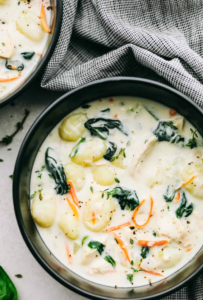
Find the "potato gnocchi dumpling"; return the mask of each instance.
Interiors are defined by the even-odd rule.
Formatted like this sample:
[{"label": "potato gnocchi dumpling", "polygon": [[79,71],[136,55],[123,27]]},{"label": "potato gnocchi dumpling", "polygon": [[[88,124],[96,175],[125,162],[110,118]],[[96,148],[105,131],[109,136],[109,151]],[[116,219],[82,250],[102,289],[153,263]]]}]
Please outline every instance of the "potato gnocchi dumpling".
[{"label": "potato gnocchi dumpling", "polygon": [[66,164],[65,163],[64,167],[66,175],[68,181],[72,181],[77,190],[81,190],[83,188],[85,181],[85,173],[83,169],[79,166],[71,162],[70,162]]},{"label": "potato gnocchi dumpling", "polygon": [[106,166],[96,166],[93,170],[92,172],[94,180],[94,181],[103,186],[109,186],[115,183],[115,176],[113,172]]},{"label": "potato gnocchi dumpling", "polygon": [[95,162],[102,158],[105,153],[107,148],[105,143],[103,140],[96,138],[95,139],[91,139],[87,140],[83,143],[80,146],[78,152],[75,156],[71,158],[74,163],[79,165],[83,165],[85,167],[91,166],[93,162]]},{"label": "potato gnocchi dumpling", "polygon": [[52,226],[54,222],[56,213],[56,204],[55,200],[51,198],[47,198],[47,200],[44,196],[42,200],[39,199],[39,194],[37,193],[34,198],[32,202],[31,212],[34,220],[38,225],[42,227],[47,228]]},{"label": "potato gnocchi dumpling", "polygon": [[65,213],[61,216],[58,226],[59,225],[60,228],[67,237],[73,240],[77,239],[79,236],[79,227],[78,218],[74,215],[72,211],[69,211]]},{"label": "potato gnocchi dumpling", "polygon": [[44,32],[41,26],[41,22],[39,16],[38,17],[35,13],[27,11],[22,11],[16,20],[16,26],[17,30],[28,38],[36,42],[40,42],[43,38],[44,36]]},{"label": "potato gnocchi dumpling", "polygon": [[185,189],[189,192],[194,196],[201,199],[203,198],[203,165],[201,161],[200,159],[199,164],[195,163],[187,164],[182,170],[181,175],[183,183],[188,183],[184,185]]},{"label": "potato gnocchi dumpling", "polygon": [[7,1],[8,0],[0,0],[0,5],[5,4]]},{"label": "potato gnocchi dumpling", "polygon": [[166,247],[162,247],[164,248],[160,249],[157,247],[152,248],[151,252],[156,262],[156,267],[162,269],[166,269],[171,268],[178,264],[182,258],[183,257],[183,253],[180,249],[180,247],[178,250],[178,246],[174,247],[170,246]]},{"label": "potato gnocchi dumpling", "polygon": [[84,124],[87,120],[87,115],[84,113],[75,113],[77,114],[73,114],[64,119],[59,128],[59,134],[62,140],[63,139],[65,141],[77,141],[81,136],[84,133],[85,129]]},{"label": "potato gnocchi dumpling", "polygon": [[93,195],[91,199],[85,203],[85,205],[83,213],[83,220],[86,227],[90,230],[96,232],[98,232],[102,230],[107,226],[110,221],[112,216],[113,216],[115,209],[115,203],[113,199],[109,198],[108,201],[103,199],[100,194],[95,194],[97,195]]}]

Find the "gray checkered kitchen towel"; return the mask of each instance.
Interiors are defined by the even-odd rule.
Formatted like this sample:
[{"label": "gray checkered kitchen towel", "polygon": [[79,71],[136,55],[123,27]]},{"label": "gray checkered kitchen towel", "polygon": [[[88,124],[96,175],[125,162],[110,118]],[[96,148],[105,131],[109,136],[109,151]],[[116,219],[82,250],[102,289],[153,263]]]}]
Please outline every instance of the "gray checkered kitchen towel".
[{"label": "gray checkered kitchen towel", "polygon": [[[52,57],[46,68],[41,85],[48,90],[67,91],[88,82],[98,79],[115,76],[133,76],[151,79],[168,84],[182,92],[203,107],[203,0],[76,0],[64,0],[64,6],[62,26],[58,42]],[[203,274],[198,279],[181,290],[163,299],[203,300]]]}]

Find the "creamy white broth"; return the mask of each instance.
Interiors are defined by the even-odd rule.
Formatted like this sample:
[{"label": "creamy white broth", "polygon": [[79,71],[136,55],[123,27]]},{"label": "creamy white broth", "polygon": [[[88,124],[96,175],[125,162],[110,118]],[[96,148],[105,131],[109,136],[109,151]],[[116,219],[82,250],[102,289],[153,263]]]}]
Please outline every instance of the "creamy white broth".
[{"label": "creamy white broth", "polygon": [[[48,39],[49,34],[42,27],[40,15],[42,3],[43,3],[47,26],[51,29],[51,10],[49,1],[35,0],[27,1],[18,0],[20,1],[12,0],[0,0],[0,100],[1,100],[10,94],[24,82],[36,68],[39,62]],[[36,26],[31,22],[30,17],[22,25],[20,29],[16,22],[23,11],[25,14],[29,12],[37,18],[37,29],[39,29],[38,35],[36,33]],[[7,60],[9,65],[19,66],[23,63],[24,67],[22,71],[7,69],[5,65]],[[23,52],[35,53],[31,59],[25,59],[21,53],[25,53]],[[31,37],[26,34],[22,31],[26,27],[31,29],[30,32]],[[15,78],[18,78],[7,82],[4,80]],[[12,44],[8,44],[10,40]],[[15,63],[17,60],[19,63]]]},{"label": "creamy white broth", "polygon": [[[103,285],[123,287],[145,285],[165,278],[179,269],[192,259],[202,246],[203,228],[203,209],[202,139],[199,134],[195,139],[198,147],[192,148],[185,146],[192,137],[190,128],[195,129],[186,119],[182,130],[180,123],[176,124],[177,120],[181,119],[177,113],[171,117],[169,113],[170,109],[160,104],[144,99],[125,97],[115,97],[111,99],[104,99],[89,103],[90,107],[86,109],[80,107],[70,114],[85,113],[88,119],[102,117],[121,121],[128,136],[117,129],[111,130],[105,141],[96,136],[92,136],[87,128],[75,142],[61,140],[59,133],[60,122],[52,131],[41,146],[33,167],[31,181],[31,196],[32,213],[40,234],[45,243],[52,253],[68,268],[85,278]],[[82,137],[87,140],[80,144],[78,152],[72,160],[77,157],[90,139],[97,141],[98,148],[102,141],[108,145],[109,141],[114,142],[117,146],[116,156],[122,148],[125,148],[125,158],[121,152],[123,160],[123,169],[114,165],[115,161],[111,162],[103,158],[93,163],[88,162],[87,167],[77,165],[84,174],[78,180],[77,184],[73,184],[77,196],[79,200],[79,219],[76,218],[67,200],[74,204],[71,194],[57,195],[55,190],[56,184],[45,167],[45,152],[49,146],[56,152],[58,161],[64,166],[68,181],[71,181],[71,172],[67,173],[66,164],[71,162],[70,154]],[[107,200],[107,192],[103,192],[107,187],[111,190],[118,186],[136,191],[140,203],[145,200],[138,210],[135,218],[136,224],[131,219],[136,208],[131,211],[126,207],[122,211],[117,198],[111,197]],[[171,121],[179,127],[178,134],[185,138],[185,141],[175,144],[165,141],[157,141],[153,132],[159,124],[146,109],[148,108],[163,121]],[[103,217],[100,210],[103,204],[109,201],[115,204],[115,210],[111,217],[102,230],[95,233],[86,226],[90,223],[93,228],[100,223]],[[62,215],[67,212],[75,219],[68,224],[78,223],[78,237],[74,240],[65,235],[60,224]],[[47,205],[47,211],[50,228],[43,228],[46,222],[39,227],[39,219],[47,218],[40,209],[40,204],[47,200],[57,208],[55,214]],[[189,217],[183,217],[188,213],[184,211],[182,218],[177,218],[176,212],[182,202],[183,192],[187,199],[187,207],[193,202],[194,208]],[[105,245],[104,250],[101,255],[87,246],[92,241],[97,241]],[[92,178],[95,170],[106,167],[113,173],[113,181],[109,173]],[[88,207],[93,208],[96,212],[92,219],[83,219]],[[121,238],[130,260],[130,264],[125,253],[115,239],[114,233]],[[146,258],[141,257],[141,243],[148,240]],[[114,231],[106,232],[107,228],[124,224],[131,221],[130,225]],[[176,194],[171,202],[166,202],[165,197],[168,185],[170,186],[169,195]],[[143,224],[148,220],[151,202],[153,198],[152,212],[148,222],[143,228],[136,225]],[[115,267],[105,260],[105,256],[111,256],[116,263]],[[101,179],[110,182],[109,186],[102,186],[96,182],[94,178],[101,183]],[[153,241],[163,241],[168,244],[153,246]],[[110,108],[109,112],[101,113],[101,110]],[[75,243],[77,243],[78,251],[74,254]],[[33,210],[33,201],[35,202],[37,209]],[[88,237],[82,247],[82,239]],[[98,203],[91,202],[98,197]],[[71,257],[67,255],[66,247],[67,247]],[[133,274],[133,267],[135,271],[133,277],[127,274]],[[40,201],[38,190],[41,190]],[[53,213],[53,220],[49,221]],[[184,173],[185,168],[188,173]],[[192,168],[188,172],[187,168]]]}]

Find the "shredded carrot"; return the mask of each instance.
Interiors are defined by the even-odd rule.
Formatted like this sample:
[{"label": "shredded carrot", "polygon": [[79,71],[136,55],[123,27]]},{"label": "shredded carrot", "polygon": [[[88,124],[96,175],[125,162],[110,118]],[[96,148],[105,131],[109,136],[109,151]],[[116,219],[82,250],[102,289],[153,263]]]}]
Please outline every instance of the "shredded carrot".
[{"label": "shredded carrot", "polygon": [[131,261],[129,256],[128,251],[126,248],[125,244],[124,243],[118,235],[117,235],[114,231],[113,234],[116,239],[117,240],[120,247],[124,252],[126,257],[130,264]]},{"label": "shredded carrot", "polygon": [[109,102],[114,102],[114,100],[115,99],[111,98],[110,97]]},{"label": "shredded carrot", "polygon": [[190,252],[192,248],[190,248],[186,250],[186,252]]},{"label": "shredded carrot", "polygon": [[153,271],[147,270],[144,269],[140,267],[140,271],[141,270],[147,273],[157,276],[159,276],[163,277],[163,275],[159,273]]},{"label": "shredded carrot", "polygon": [[191,178],[187,181],[183,183],[182,182],[182,186],[184,186],[188,184],[194,180],[197,176],[193,175],[195,176],[191,176],[193,177]]},{"label": "shredded carrot", "polygon": [[176,196],[174,200],[175,203],[178,203],[180,200],[180,194],[179,190],[176,194]]},{"label": "shredded carrot", "polygon": [[116,114],[115,113],[114,118],[118,119],[118,114]]},{"label": "shredded carrot", "polygon": [[143,227],[147,225],[151,217],[153,208],[153,199],[150,195],[150,210],[148,218],[145,223],[141,225],[137,224],[137,223],[135,219],[136,216],[140,208],[145,201],[146,200],[142,200],[142,201],[135,210],[132,217],[132,220],[137,227]]},{"label": "shredded carrot", "polygon": [[75,205],[67,198],[67,200],[75,216],[75,217],[79,218],[79,214],[77,209]]},{"label": "shredded carrot", "polygon": [[72,256],[68,247],[69,246],[66,246],[66,250],[68,258],[70,264],[72,264],[73,260],[72,262]]},{"label": "shredded carrot", "polygon": [[41,21],[42,26],[45,31],[45,32],[50,33],[51,31],[48,26],[46,21],[46,17],[44,7],[42,3],[40,15]]},{"label": "shredded carrot", "polygon": [[37,52],[36,55],[41,56],[41,53]]},{"label": "shredded carrot", "polygon": [[137,241],[138,245],[139,245],[143,247],[147,247],[160,246],[164,245],[168,243],[168,240],[152,241],[143,240],[139,240]]},{"label": "shredded carrot", "polygon": [[96,222],[95,214],[96,213],[92,212],[92,222],[94,226]]},{"label": "shredded carrot", "polygon": [[78,208],[79,208],[79,201],[76,194],[74,187],[71,181],[67,183],[67,184],[71,186],[70,190],[69,191],[73,200],[73,201]]},{"label": "shredded carrot", "polygon": [[10,78],[0,78],[0,82],[8,82],[13,81],[19,78],[20,76],[16,77]]},{"label": "shredded carrot", "polygon": [[131,225],[131,222],[128,222],[121,224],[117,226],[110,227],[105,230],[107,232],[109,232],[121,229],[122,228],[126,227]]},{"label": "shredded carrot", "polygon": [[174,109],[170,109],[169,112],[170,116],[172,116],[176,115],[176,111]]}]

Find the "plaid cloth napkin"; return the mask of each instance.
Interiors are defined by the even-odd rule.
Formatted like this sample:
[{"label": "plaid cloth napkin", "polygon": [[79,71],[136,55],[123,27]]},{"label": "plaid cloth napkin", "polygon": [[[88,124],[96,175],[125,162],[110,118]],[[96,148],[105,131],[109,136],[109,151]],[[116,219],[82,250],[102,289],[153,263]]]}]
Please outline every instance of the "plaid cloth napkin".
[{"label": "plaid cloth napkin", "polygon": [[[59,91],[67,91],[88,82],[98,79],[116,76],[131,76],[152,79],[172,86],[191,98],[203,108],[203,0],[74,0],[64,0],[62,27],[57,45],[52,57],[45,70],[41,85],[47,89]],[[198,279],[173,295],[164,298],[164,299],[203,300],[203,274]]]}]

